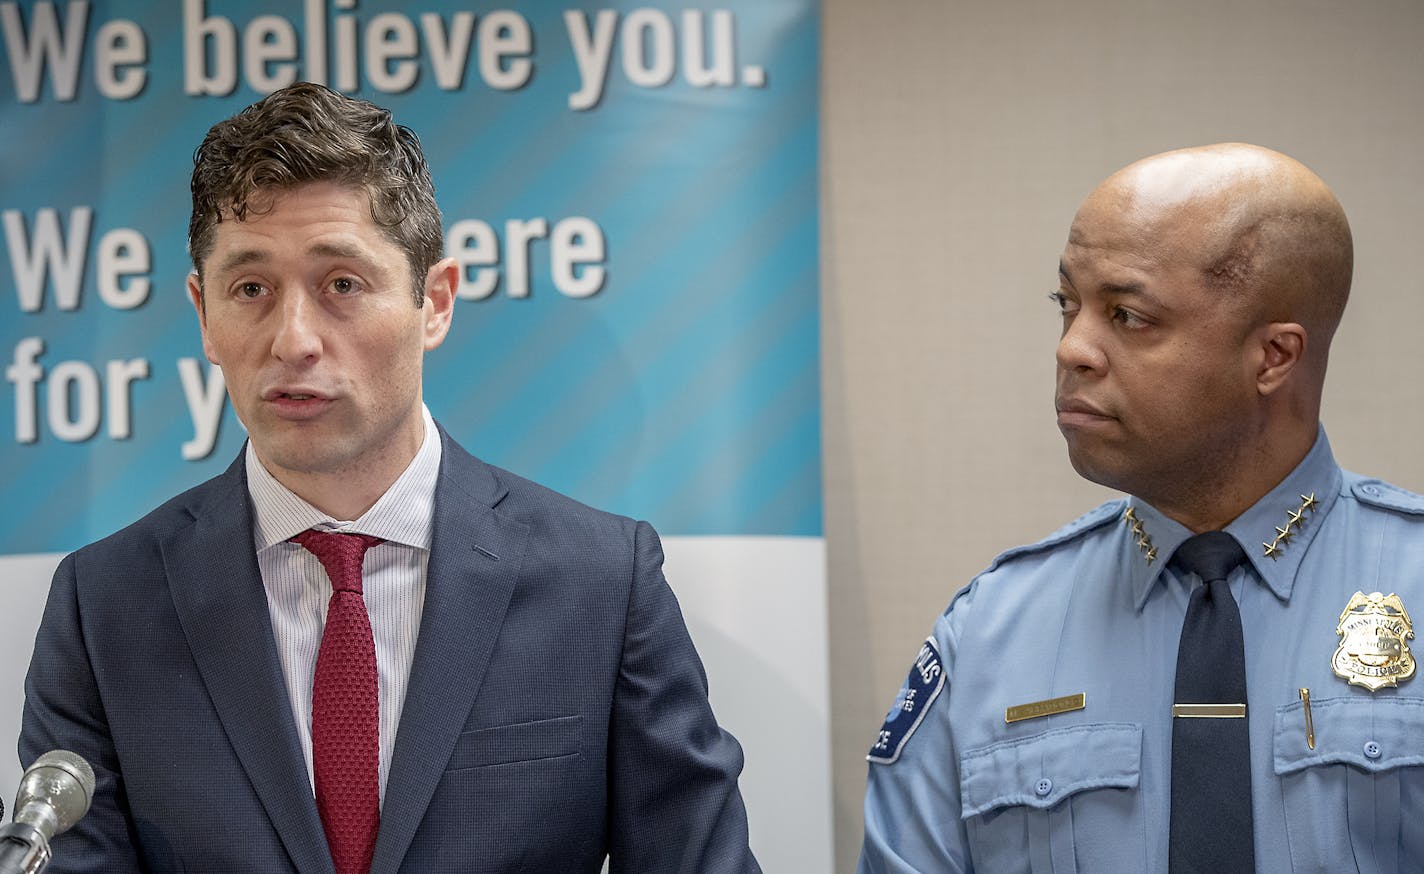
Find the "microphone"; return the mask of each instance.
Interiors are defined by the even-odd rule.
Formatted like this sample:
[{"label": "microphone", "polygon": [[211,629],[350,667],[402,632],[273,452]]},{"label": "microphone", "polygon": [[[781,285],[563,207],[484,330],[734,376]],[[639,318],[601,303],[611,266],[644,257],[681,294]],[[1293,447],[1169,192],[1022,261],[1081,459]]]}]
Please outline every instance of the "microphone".
[{"label": "microphone", "polygon": [[51,858],[49,840],[73,826],[88,810],[92,800],[95,782],[94,772],[88,762],[75,753],[65,750],[53,750],[42,755],[25,771],[17,791],[12,822],[0,829],[0,874],[37,874],[47,866]]}]

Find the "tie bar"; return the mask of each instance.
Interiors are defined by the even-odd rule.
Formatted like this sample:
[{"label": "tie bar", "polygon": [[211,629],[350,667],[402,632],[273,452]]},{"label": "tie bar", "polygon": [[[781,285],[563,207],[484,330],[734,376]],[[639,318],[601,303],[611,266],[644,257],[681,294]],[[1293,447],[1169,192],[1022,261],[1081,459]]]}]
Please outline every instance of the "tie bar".
[{"label": "tie bar", "polygon": [[1246,705],[1242,703],[1210,704],[1195,703],[1187,704],[1174,703],[1172,707],[1172,714],[1174,718],[1244,718],[1246,714]]}]

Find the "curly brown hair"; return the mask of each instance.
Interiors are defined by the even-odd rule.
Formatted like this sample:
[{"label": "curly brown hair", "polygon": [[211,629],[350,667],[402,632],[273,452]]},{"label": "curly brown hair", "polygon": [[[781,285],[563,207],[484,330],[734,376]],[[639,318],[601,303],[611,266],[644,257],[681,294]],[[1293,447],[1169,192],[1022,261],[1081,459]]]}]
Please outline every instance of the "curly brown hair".
[{"label": "curly brown hair", "polygon": [[368,196],[372,218],[391,242],[405,252],[410,267],[415,305],[422,306],[425,274],[443,255],[441,214],[435,200],[432,180],[415,132],[394,122],[390,112],[369,102],[345,96],[323,86],[301,82],[275,92],[212,127],[195,152],[191,187],[193,204],[189,228],[189,248],[201,288],[203,263],[212,252],[217,225],[227,217],[242,221],[253,208],[249,201],[259,191],[281,190],[316,181],[326,181],[362,189]]}]

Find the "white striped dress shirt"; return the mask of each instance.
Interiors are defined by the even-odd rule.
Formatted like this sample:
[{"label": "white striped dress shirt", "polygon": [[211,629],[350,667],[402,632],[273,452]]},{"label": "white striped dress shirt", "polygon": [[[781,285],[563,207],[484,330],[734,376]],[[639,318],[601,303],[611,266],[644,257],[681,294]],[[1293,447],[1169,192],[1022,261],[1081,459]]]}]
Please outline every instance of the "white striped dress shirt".
[{"label": "white striped dress shirt", "polygon": [[428,409],[422,408],[425,431],[423,444],[406,470],[368,511],[354,521],[334,520],[292,493],[264,469],[249,441],[245,459],[248,487],[254,514],[254,540],[281,666],[309,777],[313,787],[311,735],[313,674],[333,586],[318,558],[288,538],[310,528],[376,536],[387,541],[368,550],[363,564],[363,591],[375,643],[378,677],[380,754],[379,787],[383,802],[393,745],[405,696],[423,608],[433,520],[434,496],[441,455],[440,439]]}]

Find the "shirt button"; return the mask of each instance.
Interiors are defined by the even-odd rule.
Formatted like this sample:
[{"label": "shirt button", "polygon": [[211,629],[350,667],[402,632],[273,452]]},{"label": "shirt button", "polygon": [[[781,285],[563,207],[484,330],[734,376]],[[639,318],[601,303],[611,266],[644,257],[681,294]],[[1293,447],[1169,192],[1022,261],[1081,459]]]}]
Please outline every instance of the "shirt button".
[{"label": "shirt button", "polygon": [[1381,746],[1376,741],[1369,741],[1364,744],[1363,750],[1366,757],[1370,759],[1378,759],[1382,752]]},{"label": "shirt button", "polygon": [[1047,778],[1040,778],[1034,786],[1034,791],[1038,796],[1043,797],[1049,795],[1053,788],[1053,783],[1051,779]]}]

